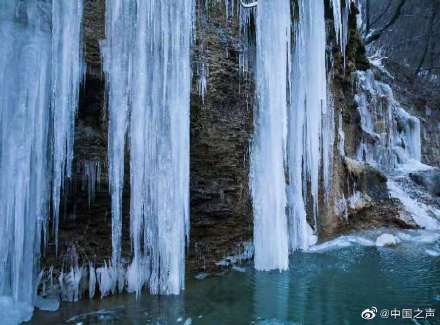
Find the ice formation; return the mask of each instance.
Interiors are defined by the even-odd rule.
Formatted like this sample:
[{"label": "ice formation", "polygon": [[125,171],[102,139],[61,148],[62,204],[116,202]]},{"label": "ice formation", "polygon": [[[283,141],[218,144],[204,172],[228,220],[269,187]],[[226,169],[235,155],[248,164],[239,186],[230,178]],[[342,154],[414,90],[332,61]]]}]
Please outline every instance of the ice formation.
[{"label": "ice formation", "polygon": [[376,80],[373,70],[356,72],[355,79],[356,94],[355,99],[361,119],[362,137],[357,153],[357,160],[365,161],[386,173],[389,178],[387,185],[391,196],[400,200],[406,211],[420,227],[433,230],[440,228],[440,211],[425,204],[409,193],[412,189],[401,185],[400,181],[411,171],[429,168],[421,163],[421,152],[420,123],[419,119],[405,111],[394,97],[391,87],[384,82]]},{"label": "ice formation", "polygon": [[94,265],[91,263],[89,263],[89,283],[88,288],[89,298],[91,299],[94,297],[96,288],[96,274]]},{"label": "ice formation", "polygon": [[398,183],[392,180],[387,181],[387,186],[391,196],[398,199],[403,205],[406,211],[409,213],[416,223],[416,224],[425,229],[432,230],[439,230],[440,228],[440,210],[428,206],[423,203],[413,199],[405,191]]},{"label": "ice formation", "polygon": [[355,98],[361,118],[361,127],[363,131],[362,141],[357,153],[357,159],[371,164],[387,170],[391,170],[402,164],[414,161],[420,161],[421,157],[420,123],[419,119],[407,113],[394,98],[392,90],[389,85],[383,82],[375,80],[374,74],[372,70],[356,72],[356,94]]},{"label": "ice formation", "polygon": [[400,242],[399,238],[391,234],[385,233],[383,234],[381,234],[376,240],[375,245],[379,247],[394,246],[398,245]]},{"label": "ice formation", "polygon": [[120,266],[121,248],[122,224],[122,194],[124,183],[124,167],[126,143],[126,137],[129,109],[131,58],[130,54],[133,29],[134,1],[113,0],[111,1],[106,1],[106,40],[102,43],[103,69],[106,72],[108,105],[108,118],[109,120],[108,135],[109,186],[111,195],[112,215],[112,263],[116,266]]},{"label": "ice formation", "polygon": [[85,72],[82,49],[82,28],[83,0],[52,0],[52,42],[51,73],[52,79],[51,92],[53,133],[52,146],[53,153],[52,200],[52,211],[53,215],[56,247],[58,247],[58,231],[60,194],[64,184],[64,176],[71,177],[73,153],[74,131],[75,117],[78,105],[80,83]]},{"label": "ice formation", "polygon": [[287,91],[288,87],[286,75],[288,71],[290,44],[290,0],[276,0],[270,1],[260,0],[258,4],[258,10],[256,22],[256,29],[257,39],[256,44],[257,52],[256,81],[258,104],[255,121],[255,130],[251,152],[251,186],[253,202],[254,225],[255,267],[259,270],[268,270],[277,269],[284,270],[288,268],[288,243],[287,220],[285,211],[287,204],[284,170],[287,124]]},{"label": "ice formation", "polygon": [[192,36],[194,8],[191,0],[174,1],[168,0],[158,2],[109,0],[106,7],[106,39],[102,47],[104,66],[108,81],[109,123],[109,169],[112,200],[112,223],[113,253],[112,266],[118,270],[120,266],[121,244],[121,211],[124,170],[125,136],[128,132],[130,159],[130,230],[134,257],[128,273],[132,280],[132,272],[143,272],[133,276],[137,279],[133,288],[137,293],[146,283],[151,293],[177,294],[184,286],[184,267],[185,243],[188,238],[189,218],[189,116],[191,77],[190,50]]},{"label": "ice formation", "polygon": [[313,209],[313,219],[315,230],[317,225],[319,182],[319,174],[322,166],[324,184],[326,192],[330,186],[331,178],[334,131],[333,107],[327,104],[327,82],[325,52],[326,42],[324,10],[324,3],[320,1],[299,1],[299,20],[294,27],[296,44],[293,53],[291,92],[291,104],[289,112],[288,166],[289,176],[289,219],[290,245],[291,249],[306,248],[310,243],[308,225],[305,211],[307,187],[309,182]]},{"label": "ice formation", "polygon": [[83,190],[87,189],[89,208],[93,202],[94,204],[97,187],[99,188],[101,181],[101,169],[102,169],[100,161],[84,160],[82,168],[82,186]]},{"label": "ice formation", "polygon": [[84,69],[82,58],[81,39],[82,0],[63,0],[53,1],[31,0],[27,1],[11,0],[0,3],[0,90],[0,190],[2,194],[0,198],[0,296],[9,296],[17,304],[32,304],[42,235],[47,242],[47,227],[50,201],[52,197],[53,228],[55,235],[55,244],[57,244],[57,235],[60,195],[65,176],[70,176],[73,141],[74,119],[78,101],[78,93]]},{"label": "ice formation", "polygon": [[[260,270],[279,269],[286,269],[289,250],[304,249],[316,241],[314,231],[307,221],[306,208],[309,191],[313,213],[313,226],[316,231],[321,174],[325,193],[331,189],[333,150],[335,126],[332,101],[327,88],[325,19],[323,1],[298,1],[298,17],[292,29],[294,43],[291,44],[291,28],[289,2],[276,1],[269,4],[264,0],[259,0],[257,9],[256,76],[258,107],[255,122],[255,131],[252,148],[251,180],[254,216],[255,267]],[[241,18],[246,19],[244,26],[248,23],[249,15],[241,14]],[[245,56],[241,61],[244,67],[247,61]]]},{"label": "ice formation", "polygon": [[61,297],[64,301],[75,302],[79,300],[81,296],[80,286],[80,282],[86,270],[82,267],[76,266],[75,267],[71,267],[68,273],[61,272],[58,279],[61,293]]},{"label": "ice formation", "polygon": [[336,36],[336,40],[340,47],[341,52],[343,56],[344,62],[344,66],[346,59],[346,49],[348,42],[348,38],[349,26],[348,22],[350,11],[350,6],[353,0],[332,0],[331,3],[333,13],[334,27],[335,32]]},{"label": "ice formation", "polygon": [[209,0],[199,0],[198,3],[199,7],[197,11],[197,15],[196,19],[197,27],[198,59],[197,66],[197,75],[198,79],[197,84],[198,95],[202,98],[202,103],[205,104],[205,98],[207,90],[209,70],[207,50],[207,37],[206,32],[208,28],[208,12]]}]

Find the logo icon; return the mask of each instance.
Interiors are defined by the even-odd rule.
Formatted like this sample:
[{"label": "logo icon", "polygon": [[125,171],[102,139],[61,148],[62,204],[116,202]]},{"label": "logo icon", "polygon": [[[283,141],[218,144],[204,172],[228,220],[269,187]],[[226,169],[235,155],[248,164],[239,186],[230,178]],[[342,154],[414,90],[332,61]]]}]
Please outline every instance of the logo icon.
[{"label": "logo icon", "polygon": [[364,309],[361,314],[362,319],[369,320],[371,320],[375,318],[378,310],[376,307],[372,306],[372,307]]}]

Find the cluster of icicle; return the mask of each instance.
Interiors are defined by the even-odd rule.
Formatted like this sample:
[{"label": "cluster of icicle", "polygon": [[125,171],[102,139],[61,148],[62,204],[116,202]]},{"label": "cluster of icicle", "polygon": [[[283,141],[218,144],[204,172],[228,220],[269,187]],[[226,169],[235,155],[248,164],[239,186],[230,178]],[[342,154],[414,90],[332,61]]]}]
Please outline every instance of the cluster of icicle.
[{"label": "cluster of icicle", "polygon": [[26,1],[10,0],[0,2],[0,120],[0,235],[0,296],[4,295],[12,297],[14,301],[32,304],[35,280],[41,245],[47,242],[47,229],[50,198],[52,199],[53,228],[57,246],[57,236],[60,196],[65,176],[70,177],[72,154],[74,123],[78,100],[80,83],[83,77],[84,67],[82,56],[81,28],[82,12],[82,0],[30,0]]},{"label": "cluster of icicle", "polygon": [[47,270],[42,270],[38,275],[35,288],[35,293],[38,292],[37,301],[37,305],[41,308],[46,310],[59,301],[59,296],[62,301],[75,302],[83,298],[88,292],[88,296],[91,300],[96,295],[99,289],[100,296],[103,297],[113,294],[122,293],[124,289],[125,277],[125,272],[116,272],[116,269],[104,263],[102,267],[97,267],[91,262],[86,266],[79,266],[77,263],[72,265],[66,272],[62,271],[58,274],[54,274],[54,270],[53,266]]},{"label": "cluster of icicle", "polygon": [[[323,180],[323,193],[328,192],[331,188],[334,133],[334,115],[327,86],[326,53],[326,36],[324,10],[324,1],[314,1],[298,0],[297,5],[298,15],[292,26],[291,17],[291,5],[289,0],[259,0],[255,8],[249,9],[243,4],[240,10],[241,28],[245,43],[249,42],[248,26],[251,15],[256,15],[256,61],[257,111],[255,115],[255,131],[251,151],[251,185],[253,204],[254,224],[255,266],[258,270],[287,269],[289,252],[298,249],[304,249],[316,241],[317,218],[321,175]],[[337,40],[344,56],[348,37],[348,17],[351,1],[332,1]],[[241,70],[247,70],[249,60],[246,56],[249,46],[244,45],[244,49],[240,57]],[[313,214],[313,229],[307,221],[306,206],[312,206]],[[307,203],[309,192],[312,202]]]},{"label": "cluster of icicle", "polygon": [[343,56],[344,66],[346,62],[346,48],[348,43],[349,23],[348,21],[351,7],[350,9],[351,4],[355,0],[331,0],[331,4],[333,13],[334,23],[334,28],[336,36],[336,40],[340,47]]},{"label": "cluster of icicle", "polygon": [[121,266],[122,197],[124,179],[124,159],[127,136],[128,141],[130,166],[130,230],[133,252],[133,259],[127,271],[128,290],[139,293],[145,284],[151,293],[178,294],[184,286],[184,269],[185,243],[188,238],[189,217],[189,114],[191,81],[190,50],[192,39],[194,5],[192,0],[163,0],[159,1],[107,0],[106,5],[106,39],[102,46],[103,60],[107,83],[109,122],[109,177],[112,200],[112,265],[119,273]]},{"label": "cluster of icicle", "polygon": [[198,93],[201,98],[203,103],[205,102],[205,97],[207,92],[208,80],[209,70],[208,72],[207,48],[206,33],[208,21],[209,0],[197,0],[197,17],[196,22],[198,26],[197,28],[198,44],[198,50],[197,75],[198,79],[197,86]]}]

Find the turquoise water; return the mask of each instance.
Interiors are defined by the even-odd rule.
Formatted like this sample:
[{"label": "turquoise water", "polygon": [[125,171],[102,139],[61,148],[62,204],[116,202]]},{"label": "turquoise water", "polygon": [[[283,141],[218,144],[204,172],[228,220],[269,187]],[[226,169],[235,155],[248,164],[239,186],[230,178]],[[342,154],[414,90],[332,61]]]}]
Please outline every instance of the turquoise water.
[{"label": "turquoise water", "polygon": [[[440,252],[440,244],[438,239],[429,243],[411,242],[403,244],[396,248],[367,247],[356,245],[310,253],[296,253],[291,257],[289,272],[257,272],[250,266],[241,267],[221,275],[212,275],[202,280],[197,280],[192,277],[188,278],[186,290],[181,296],[165,297],[155,297],[144,295],[136,299],[135,295],[124,295],[84,301],[74,304],[65,303],[56,313],[34,312],[33,324],[63,323],[88,324],[100,323],[111,324],[185,324],[237,324],[403,324],[440,324],[440,256],[432,256],[434,252]],[[417,320],[402,319],[401,317],[382,319],[379,313],[382,309],[394,310],[423,308],[425,316],[425,308],[436,308],[435,316]],[[379,309],[375,319],[370,321],[363,320],[360,315],[363,310],[373,306]]]}]

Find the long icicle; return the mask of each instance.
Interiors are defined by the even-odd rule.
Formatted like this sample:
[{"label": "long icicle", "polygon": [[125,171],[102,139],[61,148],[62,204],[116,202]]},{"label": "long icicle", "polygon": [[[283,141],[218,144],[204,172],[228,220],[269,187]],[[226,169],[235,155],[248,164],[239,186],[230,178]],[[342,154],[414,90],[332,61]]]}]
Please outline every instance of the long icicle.
[{"label": "long icicle", "polygon": [[255,121],[255,132],[252,145],[251,166],[251,186],[253,202],[254,222],[255,268],[259,270],[270,270],[275,269],[284,270],[288,268],[288,240],[286,210],[286,183],[284,173],[286,134],[287,92],[287,77],[290,42],[290,0],[259,0],[257,11],[257,60],[256,77],[258,105]]}]

